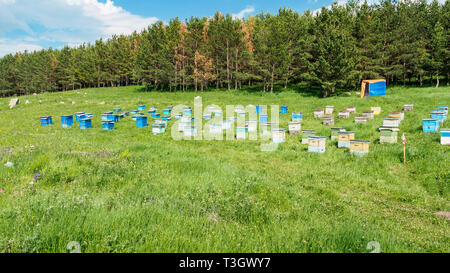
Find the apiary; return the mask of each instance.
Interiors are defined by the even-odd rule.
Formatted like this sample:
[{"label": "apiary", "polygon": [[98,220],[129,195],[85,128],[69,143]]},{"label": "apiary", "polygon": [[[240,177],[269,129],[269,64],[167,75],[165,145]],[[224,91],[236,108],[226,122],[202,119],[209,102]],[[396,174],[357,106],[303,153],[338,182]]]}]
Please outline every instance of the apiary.
[{"label": "apiary", "polygon": [[441,145],[450,145],[450,129],[441,129]]},{"label": "apiary", "polygon": [[373,120],[374,118],[374,112],[370,110],[366,111],[363,111],[363,114],[362,115],[368,120]]},{"label": "apiary", "polygon": [[318,109],[314,110],[314,118],[322,118],[325,113],[323,109]]},{"label": "apiary", "polygon": [[338,132],[338,148],[350,148],[350,141],[355,139],[355,132],[349,131],[340,131],[342,132]]},{"label": "apiary", "polygon": [[384,117],[383,120],[383,127],[393,127],[398,128],[400,125],[401,120],[399,118],[393,117]]},{"label": "apiary", "polygon": [[323,118],[323,125],[328,126],[333,126],[334,124],[334,116],[332,115],[324,115]]},{"label": "apiary", "polygon": [[331,140],[334,141],[338,139],[338,133],[340,132],[344,132],[347,130],[344,128],[331,128]]},{"label": "apiary", "polygon": [[338,118],[341,119],[346,119],[350,118],[350,112],[347,110],[342,110],[338,112]]},{"label": "apiary", "polygon": [[363,156],[369,153],[369,151],[370,141],[360,140],[351,140],[350,143],[350,153],[360,156]]},{"label": "apiary", "polygon": [[248,135],[248,127],[246,126],[239,126],[237,127],[236,128],[236,139],[240,140],[244,140],[247,139]]},{"label": "apiary", "polygon": [[303,118],[303,114],[299,112],[296,112],[292,113],[292,121],[295,122],[302,122]]},{"label": "apiary", "polygon": [[352,114],[356,113],[356,107],[354,106],[349,106],[348,108],[347,106],[347,111],[348,111]]},{"label": "apiary", "polygon": [[409,111],[409,112],[413,111],[414,107],[414,105],[412,104],[405,104],[404,107],[404,111]]},{"label": "apiary", "polygon": [[318,136],[309,136],[308,139],[308,152],[313,153],[325,153],[326,149],[326,137]]},{"label": "apiary", "polygon": [[285,129],[273,129],[272,132],[272,142],[277,143],[282,143],[286,141]]},{"label": "apiary", "polygon": [[302,144],[307,145],[309,142],[309,137],[311,136],[315,136],[316,132],[315,130],[303,130],[302,133]]},{"label": "apiary", "polygon": [[334,110],[334,106],[326,106],[325,109],[325,114],[326,114],[328,115],[333,114]]},{"label": "apiary", "polygon": [[361,115],[356,115],[355,118],[355,123],[366,124],[367,122],[367,118],[365,116]]},{"label": "apiary", "polygon": [[381,107],[371,107],[371,112],[372,110],[374,115],[378,115],[381,114]]},{"label": "apiary", "polygon": [[289,122],[289,134],[292,135],[296,135],[301,133],[301,123],[297,121],[297,122],[295,121],[291,121],[293,122]]},{"label": "apiary", "polygon": [[422,122],[423,128],[423,132],[427,133],[431,133],[438,132],[439,128],[439,120],[435,119],[424,119]]},{"label": "apiary", "polygon": [[397,143],[398,137],[398,133],[399,129],[397,128],[382,127],[378,130],[380,130],[380,144],[393,144]]}]

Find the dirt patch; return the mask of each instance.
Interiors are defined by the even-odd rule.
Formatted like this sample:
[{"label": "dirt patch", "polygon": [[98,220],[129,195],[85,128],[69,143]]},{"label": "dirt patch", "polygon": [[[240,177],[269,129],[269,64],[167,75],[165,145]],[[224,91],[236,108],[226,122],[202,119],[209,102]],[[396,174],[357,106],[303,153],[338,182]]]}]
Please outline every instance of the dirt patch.
[{"label": "dirt patch", "polygon": [[436,212],[435,214],[436,216],[446,218],[448,220],[450,220],[450,211],[439,211],[441,212]]}]

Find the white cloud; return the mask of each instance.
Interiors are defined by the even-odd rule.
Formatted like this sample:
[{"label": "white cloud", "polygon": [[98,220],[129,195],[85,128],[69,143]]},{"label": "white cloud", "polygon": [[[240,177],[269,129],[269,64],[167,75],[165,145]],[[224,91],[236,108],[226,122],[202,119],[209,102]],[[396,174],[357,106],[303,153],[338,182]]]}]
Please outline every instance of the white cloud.
[{"label": "white cloud", "polygon": [[114,34],[129,34],[135,31],[140,31],[159,20],[155,17],[144,17],[133,14],[116,5],[113,1],[109,0],[102,2],[98,0],[42,0],[38,1],[32,0],[0,0],[0,38],[5,38],[7,33],[24,33],[28,40],[23,40],[23,44],[28,44],[33,38],[35,43],[44,42],[56,42],[70,44],[76,44],[86,42],[91,42],[101,37],[106,38]]},{"label": "white cloud", "polygon": [[22,52],[26,50],[30,52],[35,51],[37,51],[43,49],[41,46],[24,42],[24,41],[19,40],[1,39],[0,40],[0,57],[4,56],[10,53],[18,52]]},{"label": "white cloud", "polygon": [[246,8],[242,10],[238,13],[236,14],[232,14],[233,19],[242,19],[247,15],[245,14],[253,13],[255,10],[256,9],[252,6],[247,6]]}]

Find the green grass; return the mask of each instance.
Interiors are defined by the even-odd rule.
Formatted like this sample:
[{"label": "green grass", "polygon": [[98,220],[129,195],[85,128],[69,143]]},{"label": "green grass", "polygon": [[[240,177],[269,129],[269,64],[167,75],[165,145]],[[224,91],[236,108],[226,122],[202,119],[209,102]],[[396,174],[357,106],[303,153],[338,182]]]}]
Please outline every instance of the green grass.
[{"label": "green grass", "polygon": [[[421,130],[421,120],[440,104],[450,104],[450,88],[392,88],[387,97],[361,99],[354,95],[348,97],[340,96],[322,99],[289,91],[275,94],[246,92],[165,93],[161,92],[143,93],[138,87],[94,89],[21,97],[22,104],[11,110],[7,109],[9,99],[0,99],[0,188],[6,191],[0,194],[0,252],[67,252],[66,245],[72,241],[80,242],[82,252],[367,252],[366,245],[375,240],[380,243],[382,252],[450,252],[449,221],[433,214],[439,211],[450,210],[449,147],[439,145],[439,134],[424,134]],[[202,96],[204,108],[210,104],[227,105],[270,104],[289,105],[289,112],[300,111],[304,113],[303,129],[316,129],[319,135],[330,136],[330,130],[312,117],[314,108],[335,105],[336,111],[355,104],[358,112],[380,105],[384,112],[366,125],[355,125],[352,120],[336,120],[336,126],[356,131],[356,139],[371,140],[370,154],[362,158],[353,156],[348,151],[336,148],[336,143],[328,140],[326,154],[309,154],[298,136],[289,136],[276,152],[261,152],[258,146],[262,143],[251,141],[174,141],[169,132],[154,137],[150,129],[137,128],[129,117],[118,124],[116,130],[107,133],[101,130],[100,114],[117,106],[127,110],[136,109],[138,104],[155,105],[161,110],[168,105],[193,105],[195,96]],[[415,112],[407,112],[399,134],[405,133],[408,140],[407,150],[408,164],[404,167],[402,145],[379,145],[378,140],[382,117],[408,103],[414,103]],[[94,112],[93,130],[83,131],[78,128],[62,129],[59,116],[79,111]],[[54,127],[40,127],[39,118],[43,115],[54,115]],[[44,173],[44,177],[31,186],[32,175],[39,172]],[[290,116],[281,116],[281,126],[286,128]],[[8,160],[15,165],[10,168],[3,166]],[[442,127],[450,127],[448,120]]]}]

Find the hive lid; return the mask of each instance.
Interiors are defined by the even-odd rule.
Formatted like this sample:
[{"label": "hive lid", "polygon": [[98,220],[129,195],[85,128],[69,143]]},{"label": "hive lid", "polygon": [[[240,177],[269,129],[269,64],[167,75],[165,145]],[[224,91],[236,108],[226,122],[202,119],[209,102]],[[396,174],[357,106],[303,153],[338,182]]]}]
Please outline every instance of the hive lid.
[{"label": "hive lid", "polygon": [[353,131],[342,131],[340,132],[337,133],[343,135],[348,135],[355,134],[355,132]]},{"label": "hive lid", "polygon": [[379,130],[382,131],[387,131],[387,130],[395,132],[399,131],[399,128],[395,127],[391,127],[385,126],[384,127],[380,127]]},{"label": "hive lid", "polygon": [[371,144],[370,143],[370,141],[364,140],[350,140],[350,142],[357,143]]},{"label": "hive lid", "polygon": [[327,139],[327,137],[321,136],[310,136],[307,138],[312,139],[320,139],[318,140],[323,139]]},{"label": "hive lid", "polygon": [[423,119],[423,121],[433,121],[437,122],[440,120],[434,119]]}]

